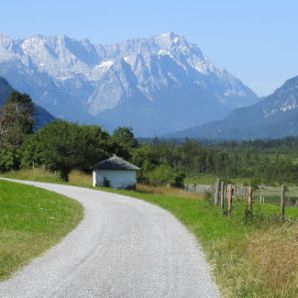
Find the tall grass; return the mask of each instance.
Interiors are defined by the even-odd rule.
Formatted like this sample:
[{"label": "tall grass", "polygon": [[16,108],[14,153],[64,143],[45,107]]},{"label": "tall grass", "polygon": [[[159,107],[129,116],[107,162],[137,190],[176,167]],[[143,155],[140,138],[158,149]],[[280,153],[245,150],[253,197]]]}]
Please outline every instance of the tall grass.
[{"label": "tall grass", "polygon": [[33,170],[31,169],[22,169],[17,171],[13,171],[1,174],[2,177],[17,179],[26,180],[55,183],[62,183],[62,181],[58,174],[59,173],[43,170],[39,168],[37,168]]},{"label": "tall grass", "polygon": [[190,192],[185,191],[182,189],[170,187],[157,186],[153,186],[144,184],[137,184],[137,191],[147,193],[161,194],[166,195],[170,195],[188,198],[201,199],[203,198],[203,194],[200,193]]},{"label": "tall grass", "polygon": [[267,289],[272,287],[274,290],[272,297],[298,297],[298,223],[290,226],[285,225],[272,228],[265,230],[259,231],[252,236],[246,249],[250,260],[247,263],[255,279],[256,286],[258,289],[259,297],[267,297]]},{"label": "tall grass", "polygon": [[[23,169],[16,171],[9,172],[1,175],[3,177],[16,179],[36,181],[54,183],[65,183],[57,172],[50,171],[37,168],[33,170],[31,169]],[[92,186],[91,174],[87,174],[77,170],[73,170],[69,175],[69,184],[77,186],[88,187]]]},{"label": "tall grass", "polygon": [[69,184],[77,186],[87,187],[91,187],[92,185],[92,178],[91,174],[87,174],[77,170],[73,170],[69,175]]}]

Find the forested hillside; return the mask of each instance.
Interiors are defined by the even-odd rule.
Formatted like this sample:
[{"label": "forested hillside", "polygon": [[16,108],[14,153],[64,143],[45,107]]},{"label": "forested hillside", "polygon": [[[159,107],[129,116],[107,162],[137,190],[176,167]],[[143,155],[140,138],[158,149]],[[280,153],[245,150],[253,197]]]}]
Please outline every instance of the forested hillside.
[{"label": "forested hillside", "polygon": [[[50,113],[43,108],[39,106],[34,104],[34,115],[35,121],[34,126],[35,124],[35,129],[41,128],[45,124],[49,123],[55,119]],[[5,103],[10,94],[14,91],[13,89],[8,82],[4,78],[0,77],[0,107],[2,107]]]},{"label": "forested hillside", "polygon": [[242,142],[201,143],[197,141],[188,139],[178,142],[157,140],[159,139],[137,141],[131,128],[120,127],[110,134],[99,126],[81,125],[60,120],[55,121],[34,132],[34,106],[29,96],[14,91],[0,111],[0,171],[4,172],[24,168],[40,168],[59,172],[62,178],[67,181],[69,173],[74,169],[89,173],[92,166],[99,161],[115,154],[128,160],[140,167],[139,178],[140,182],[156,185],[165,185],[170,184],[177,187],[183,186],[184,178],[207,174],[228,179],[235,177],[248,178],[256,183],[279,183],[284,182],[293,183],[298,181],[298,166],[296,162],[296,156],[298,159],[298,139],[288,138],[281,140],[270,140]]},{"label": "forested hillside", "polygon": [[298,78],[297,76],[288,80],[279,88],[270,95],[252,106],[236,109],[228,114],[223,120],[210,122],[201,126],[194,127],[167,135],[170,137],[184,137],[216,139],[235,139],[239,140],[243,139],[282,138],[288,136],[298,136]]}]

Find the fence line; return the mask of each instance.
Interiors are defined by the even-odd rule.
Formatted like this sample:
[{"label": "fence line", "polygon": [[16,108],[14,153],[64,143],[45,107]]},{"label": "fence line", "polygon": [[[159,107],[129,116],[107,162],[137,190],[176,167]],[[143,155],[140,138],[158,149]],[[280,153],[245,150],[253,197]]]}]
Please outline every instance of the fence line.
[{"label": "fence line", "polygon": [[[265,198],[269,196],[273,196],[280,197],[280,187],[276,187],[260,185],[254,192],[255,196],[260,199],[260,202],[265,203]],[[205,193],[210,192],[213,196],[216,189],[216,182],[214,185],[196,184],[184,184],[184,190],[190,192]],[[292,201],[290,205],[294,205],[298,206],[298,187],[287,187],[287,201]],[[247,197],[249,194],[249,186],[239,185],[233,185],[234,192],[233,195],[235,197]]]},{"label": "fence line", "polygon": [[204,193],[209,192],[213,193],[215,188],[214,185],[207,185],[191,184],[186,184],[188,185],[184,185],[184,190],[190,192]]},{"label": "fence line", "polygon": [[226,184],[218,178],[214,185],[206,185],[192,184],[184,185],[185,191],[201,193],[211,193],[213,204],[218,206],[222,209],[222,214],[232,217],[234,198],[240,198],[246,200],[247,204],[244,214],[246,219],[251,219],[255,217],[253,210],[254,206],[254,202],[260,198],[260,204],[270,203],[279,205],[279,220],[284,223],[285,219],[285,210],[286,206],[291,206],[298,207],[298,187],[286,187],[283,185],[280,187],[271,187],[262,185],[255,189],[250,186]]}]

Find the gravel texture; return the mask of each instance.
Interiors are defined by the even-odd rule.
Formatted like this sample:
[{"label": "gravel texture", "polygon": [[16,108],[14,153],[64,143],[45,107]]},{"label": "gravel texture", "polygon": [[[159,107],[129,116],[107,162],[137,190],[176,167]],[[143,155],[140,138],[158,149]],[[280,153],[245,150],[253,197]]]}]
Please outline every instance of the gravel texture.
[{"label": "gravel texture", "polygon": [[36,298],[47,297],[73,298],[78,297],[125,297],[130,298],[157,297],[202,297],[206,298],[219,297],[218,289],[212,279],[209,267],[195,239],[179,221],[168,212],[154,205],[129,197],[95,190],[77,187],[44,183],[19,181],[23,183],[54,191],[79,201],[83,205],[85,216],[76,229],[71,232],[59,243],[16,273],[12,278],[0,284],[0,297]]}]

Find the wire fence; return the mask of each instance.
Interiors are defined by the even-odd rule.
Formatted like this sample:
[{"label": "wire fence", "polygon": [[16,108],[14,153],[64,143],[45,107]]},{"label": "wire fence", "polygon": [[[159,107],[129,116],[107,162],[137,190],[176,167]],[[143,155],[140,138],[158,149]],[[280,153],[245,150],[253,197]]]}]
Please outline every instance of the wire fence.
[{"label": "wire fence", "polygon": [[[270,187],[262,186],[255,190],[255,200],[262,204],[268,203],[269,204],[279,205],[280,204],[281,192],[281,188],[279,187]],[[298,188],[296,187],[288,187],[286,188],[285,189],[285,206],[294,207],[298,207]]]},{"label": "wire fence", "polygon": [[243,213],[243,219],[250,221],[253,220],[277,220],[282,222],[292,220],[296,221],[298,213],[297,213],[296,208],[298,208],[298,187],[286,187],[282,185],[279,187],[269,187],[264,185],[257,187],[227,184],[223,181],[217,180],[214,185],[185,185],[185,191],[209,194],[205,197],[209,197],[213,203],[221,208],[223,214],[230,217],[241,208]]},{"label": "wire fence", "polygon": [[[267,203],[269,204],[280,205],[281,187],[274,187],[262,185],[253,190],[254,196],[254,201],[263,204]],[[201,194],[208,193],[212,193],[213,197],[215,195],[216,187],[216,183],[212,185],[190,184],[184,185],[184,190],[190,192],[203,193]],[[286,187],[285,206],[298,207],[298,187],[294,186],[295,187]],[[237,197],[245,199],[249,196],[249,186],[237,185],[233,185],[233,198]],[[226,188],[224,191],[226,192]],[[227,187],[227,185],[224,186]]]}]

